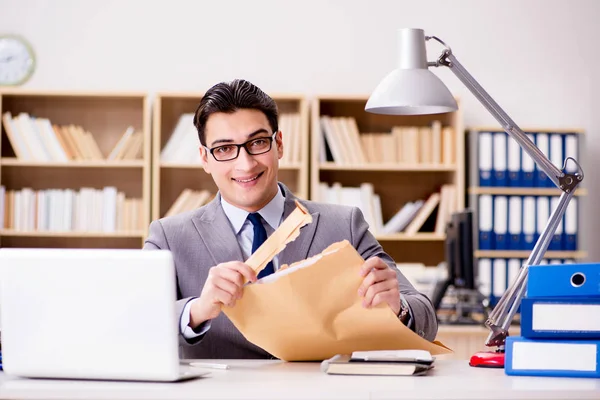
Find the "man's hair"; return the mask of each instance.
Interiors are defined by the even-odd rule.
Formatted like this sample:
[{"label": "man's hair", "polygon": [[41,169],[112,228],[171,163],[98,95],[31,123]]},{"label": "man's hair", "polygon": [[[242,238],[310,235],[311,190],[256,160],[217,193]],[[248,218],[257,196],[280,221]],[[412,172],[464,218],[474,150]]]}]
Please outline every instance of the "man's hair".
[{"label": "man's hair", "polygon": [[278,109],[274,100],[259,88],[246,80],[237,79],[230,82],[222,82],[215,85],[208,90],[202,98],[199,105],[196,110],[193,122],[198,132],[198,136],[201,144],[206,147],[205,127],[209,116],[217,112],[232,113],[241,109],[253,109],[258,110],[264,113],[268,121],[273,132],[278,131]]}]

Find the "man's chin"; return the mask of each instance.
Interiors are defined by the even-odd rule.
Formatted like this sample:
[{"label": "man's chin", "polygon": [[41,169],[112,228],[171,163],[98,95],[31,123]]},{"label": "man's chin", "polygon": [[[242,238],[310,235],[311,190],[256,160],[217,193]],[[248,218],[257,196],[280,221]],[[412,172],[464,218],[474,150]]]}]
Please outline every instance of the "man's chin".
[{"label": "man's chin", "polygon": [[233,199],[240,207],[250,208],[261,202],[261,195],[262,191],[258,190],[255,188],[239,188],[232,193]]}]

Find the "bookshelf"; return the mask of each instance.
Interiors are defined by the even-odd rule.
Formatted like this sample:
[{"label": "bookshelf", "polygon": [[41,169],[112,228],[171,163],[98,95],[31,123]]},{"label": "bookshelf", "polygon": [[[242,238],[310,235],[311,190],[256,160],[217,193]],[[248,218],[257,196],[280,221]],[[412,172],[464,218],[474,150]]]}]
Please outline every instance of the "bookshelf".
[{"label": "bookshelf", "polygon": [[[312,200],[358,205],[366,216],[371,212],[370,228],[385,250],[397,262],[417,262],[432,266],[444,261],[445,229],[435,228],[437,216],[446,200],[441,200],[417,232],[408,233],[408,228],[398,231],[384,231],[381,226],[391,219],[407,203],[427,199],[445,185],[453,185],[454,190],[448,194],[452,202],[452,211],[464,208],[464,140],[462,119],[460,111],[436,115],[410,116],[395,116],[371,114],[363,110],[369,96],[319,96],[314,98],[311,107],[311,173],[310,180]],[[365,182],[368,195],[364,199],[371,198],[370,205],[365,205],[369,200],[354,202],[331,197],[331,189],[360,188]],[[336,152],[327,126],[337,126],[338,133],[336,137],[344,137]],[[422,129],[434,127],[437,120],[438,131],[435,137],[430,131],[426,135],[428,142],[421,142],[420,135]],[[375,142],[377,133],[384,140],[397,140],[394,142]],[[352,156],[344,160],[335,157],[340,154]],[[436,151],[430,151],[431,145],[437,152],[437,157],[430,156]],[[358,146],[362,151],[362,155],[356,156]],[[449,215],[450,209],[444,207],[445,215]],[[388,152],[392,146],[396,156]],[[409,136],[412,141],[406,141]]]},{"label": "bookshelf", "polygon": [[18,89],[0,89],[0,113],[3,117],[0,133],[0,186],[4,186],[0,206],[3,210],[0,227],[0,247],[112,248],[140,248],[146,235],[150,214],[151,155],[150,150],[150,104],[145,93],[37,91]]},{"label": "bookshelf", "polygon": [[[483,127],[472,127],[468,131],[467,151],[468,155],[467,201],[474,212],[473,220],[475,235],[474,257],[478,264],[478,279],[484,295],[488,297],[492,306],[516,277],[520,267],[528,258],[562,192],[537,167],[532,159],[499,127]],[[587,252],[581,248],[580,217],[581,202],[588,192],[586,188],[579,186],[541,263],[561,263],[578,261],[587,258]],[[522,129],[553,164],[562,169],[564,160],[569,156],[575,159],[585,168],[581,155],[584,146],[585,132],[580,129],[531,128]],[[573,171],[574,164],[567,164],[567,170]]]},{"label": "bookshelf", "polygon": [[[184,120],[181,116],[194,113],[203,94],[199,93],[160,93],[155,97],[153,113],[153,177],[152,220],[164,217],[187,188],[198,194],[205,190],[213,196],[218,191],[211,176],[205,173],[199,159],[199,144],[196,131],[190,119]],[[308,199],[308,158],[309,154],[308,145],[308,104],[303,95],[270,94],[278,106],[280,117],[280,129],[283,133],[284,147],[284,158],[280,161],[279,180],[285,184],[300,198]],[[182,147],[176,143],[187,143],[191,153],[178,153],[177,149]],[[176,140],[169,142],[178,130],[186,142]],[[296,119],[287,119],[290,115]],[[180,123],[184,128],[178,127]]]}]

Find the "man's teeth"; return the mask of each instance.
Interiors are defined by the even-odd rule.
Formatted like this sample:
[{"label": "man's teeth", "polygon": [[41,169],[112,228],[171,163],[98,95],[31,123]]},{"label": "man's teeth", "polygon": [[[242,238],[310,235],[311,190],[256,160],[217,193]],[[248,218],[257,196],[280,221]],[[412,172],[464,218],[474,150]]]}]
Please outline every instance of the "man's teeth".
[{"label": "man's teeth", "polygon": [[240,179],[236,179],[236,181],[244,183],[250,182],[257,179],[259,175],[258,175],[254,177],[249,179],[244,180]]}]

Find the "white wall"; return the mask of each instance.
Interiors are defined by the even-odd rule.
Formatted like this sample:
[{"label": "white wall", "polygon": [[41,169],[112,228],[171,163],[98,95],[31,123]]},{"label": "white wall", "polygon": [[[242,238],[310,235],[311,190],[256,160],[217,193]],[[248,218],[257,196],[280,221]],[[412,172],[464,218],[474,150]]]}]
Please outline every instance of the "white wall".
[{"label": "white wall", "polygon": [[[463,64],[521,127],[582,127],[588,132],[584,168],[590,195],[584,206],[586,225],[582,228],[591,260],[600,260],[600,248],[593,239],[600,236],[600,215],[592,205],[600,194],[600,181],[595,174],[600,164],[600,115],[600,80],[595,70],[600,63],[597,41],[600,37],[600,2],[595,0],[414,1],[388,0],[217,1],[185,0],[158,1],[112,0],[0,0],[0,31],[21,34],[32,43],[37,54],[38,66],[34,76],[25,86],[38,89],[137,90],[152,92],[163,90],[205,90],[214,83],[238,77],[249,79],[268,92],[333,93],[369,93],[383,76],[395,66],[396,30],[401,27],[420,27],[446,41]],[[494,124],[494,120],[448,71],[439,71],[443,80],[463,101],[466,126]],[[430,60],[438,48],[430,44]]]}]

